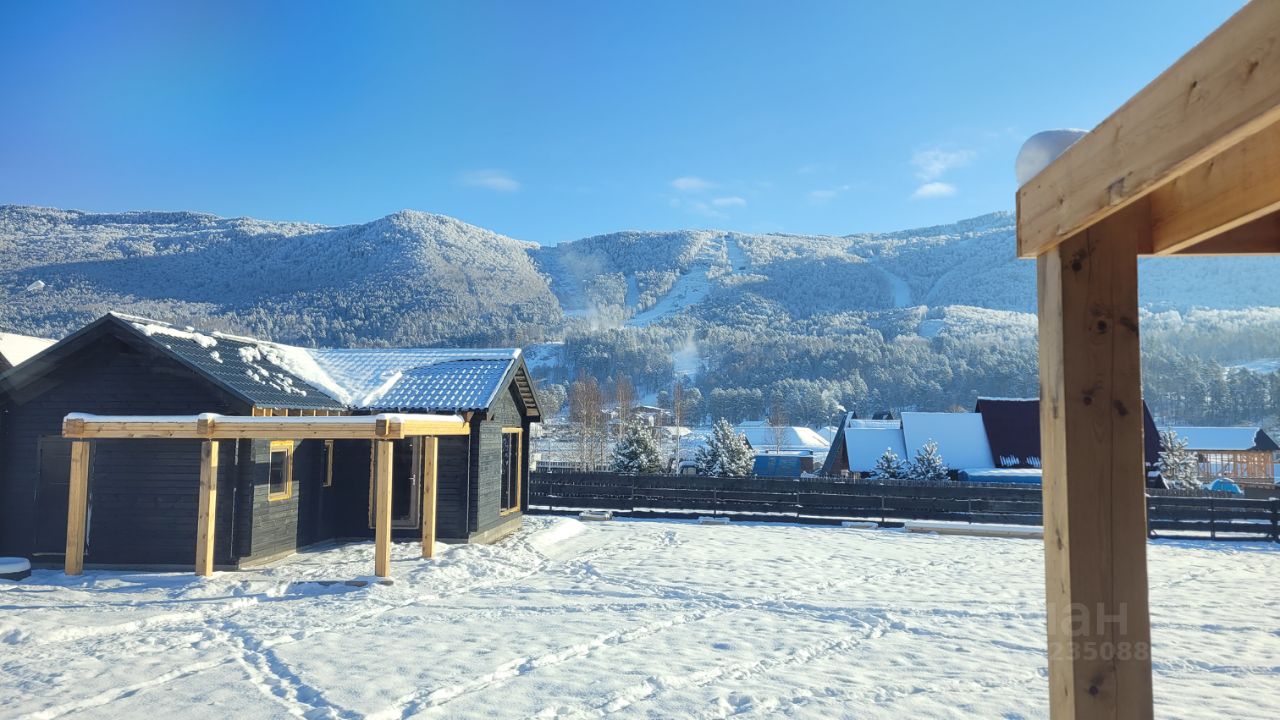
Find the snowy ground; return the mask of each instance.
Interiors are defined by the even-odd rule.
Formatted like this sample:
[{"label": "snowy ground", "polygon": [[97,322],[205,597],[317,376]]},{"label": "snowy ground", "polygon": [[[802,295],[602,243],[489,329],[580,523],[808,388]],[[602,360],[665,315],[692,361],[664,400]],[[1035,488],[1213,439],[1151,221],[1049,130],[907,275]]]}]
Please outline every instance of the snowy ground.
[{"label": "snowy ground", "polygon": [[[396,546],[395,585],[354,587],[340,583],[370,572],[371,545],[361,544],[304,555],[262,572],[218,574],[205,582],[184,574],[93,572],[74,580],[46,570],[21,583],[0,582],[0,717],[438,717],[584,718],[597,717],[1043,717],[1046,709],[1040,542],[784,525],[699,526],[691,523],[634,521],[594,524],[542,517],[527,519],[526,531],[496,546],[454,547],[429,562],[414,558],[414,545]],[[1264,545],[1161,542],[1150,546],[1158,717],[1269,718],[1280,716],[1280,549]]]}]

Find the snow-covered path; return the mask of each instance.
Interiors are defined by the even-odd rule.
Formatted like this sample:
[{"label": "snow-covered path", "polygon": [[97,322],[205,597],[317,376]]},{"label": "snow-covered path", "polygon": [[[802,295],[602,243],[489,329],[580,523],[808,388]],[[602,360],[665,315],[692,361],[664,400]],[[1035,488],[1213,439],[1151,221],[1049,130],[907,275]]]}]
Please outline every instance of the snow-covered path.
[{"label": "snow-covered path", "polygon": [[[432,562],[417,560],[412,544],[397,545],[393,586],[352,587],[339,582],[367,573],[372,546],[360,544],[308,555],[257,573],[221,573],[204,582],[185,575],[92,572],[76,580],[43,570],[22,583],[0,583],[0,717],[432,717],[590,718],[597,717],[1042,717],[1046,713],[1040,542],[782,525],[702,526],[690,523],[633,521],[583,525],[571,519],[528,518],[526,531],[496,546],[451,547]],[[1273,546],[1162,542],[1150,546],[1158,713],[1159,717],[1268,718],[1280,715],[1279,551]]]}]

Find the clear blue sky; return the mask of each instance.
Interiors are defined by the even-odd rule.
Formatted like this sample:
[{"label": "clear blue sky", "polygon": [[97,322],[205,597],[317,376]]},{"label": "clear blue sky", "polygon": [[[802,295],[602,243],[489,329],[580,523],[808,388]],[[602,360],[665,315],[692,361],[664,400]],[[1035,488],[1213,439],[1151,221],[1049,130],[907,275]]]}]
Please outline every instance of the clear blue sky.
[{"label": "clear blue sky", "polygon": [[227,215],[341,224],[364,222],[403,208],[443,213],[519,238],[548,243],[622,229],[715,228],[839,234],[916,227],[1013,207],[1013,160],[1020,143],[1035,130],[1093,126],[1243,4],[1238,0],[923,2],[784,1],[291,3],[218,2],[7,2],[0,5],[0,202],[95,210],[188,209]]}]

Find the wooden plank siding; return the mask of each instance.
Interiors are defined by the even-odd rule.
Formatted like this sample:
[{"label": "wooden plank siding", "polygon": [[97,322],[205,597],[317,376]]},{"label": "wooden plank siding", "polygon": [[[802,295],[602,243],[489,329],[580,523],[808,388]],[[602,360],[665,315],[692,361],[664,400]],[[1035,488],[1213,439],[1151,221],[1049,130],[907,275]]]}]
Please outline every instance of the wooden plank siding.
[{"label": "wooden plank siding", "polygon": [[[61,556],[62,549],[33,547],[37,530],[52,523],[65,529],[66,509],[39,504],[41,438],[55,443],[61,435],[62,418],[71,411],[104,414],[182,414],[196,412],[247,413],[250,409],[165,356],[133,347],[111,337],[103,337],[43,378],[38,389],[19,400],[0,398],[0,545],[0,554]],[[95,441],[91,443],[90,506],[86,563],[136,563],[189,564],[194,560],[199,464],[199,442],[129,441]],[[231,560],[233,502],[238,470],[233,443],[225,443],[219,458],[218,491],[223,501],[217,511],[216,556],[219,564]]]},{"label": "wooden plank siding", "polygon": [[[501,513],[502,455],[503,427],[522,427],[524,437],[529,434],[530,421],[522,411],[523,402],[514,383],[500,394],[484,417],[473,419],[473,450],[470,489],[474,501],[469,508],[470,530],[472,534],[489,531],[519,516],[521,512]],[[522,448],[526,451],[521,457],[528,458],[527,448]]]}]

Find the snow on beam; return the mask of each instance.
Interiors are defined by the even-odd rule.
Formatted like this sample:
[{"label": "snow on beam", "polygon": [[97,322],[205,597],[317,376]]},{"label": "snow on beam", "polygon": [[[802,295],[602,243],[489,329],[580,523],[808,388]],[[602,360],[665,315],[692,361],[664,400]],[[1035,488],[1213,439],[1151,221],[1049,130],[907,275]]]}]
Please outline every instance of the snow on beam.
[{"label": "snow on beam", "polygon": [[[1280,2],[1253,1],[1018,190],[1018,256],[1035,258],[1120,210],[1200,168],[1200,177],[1190,177],[1184,188],[1199,197],[1185,198],[1181,189],[1175,192],[1177,207],[1151,207],[1157,219],[1163,219],[1168,228],[1156,233],[1156,252],[1175,252],[1212,237],[1220,225],[1239,224],[1266,212],[1268,197],[1234,198],[1232,202],[1251,206],[1230,208],[1236,217],[1218,217],[1219,208],[1206,207],[1200,200],[1230,198],[1239,188],[1240,163],[1232,159],[1229,176],[1218,180],[1212,161],[1220,156],[1230,161],[1230,149],[1280,121]],[[1259,168],[1269,161],[1238,154],[1240,161]]]},{"label": "snow on beam", "polygon": [[364,416],[289,416],[253,417],[210,414],[178,416],[107,416],[73,413],[64,417],[63,436],[74,439],[137,438],[200,439],[354,439],[391,440],[417,436],[464,435],[470,432],[469,422],[461,416],[426,414],[384,414]]}]

